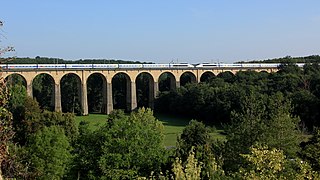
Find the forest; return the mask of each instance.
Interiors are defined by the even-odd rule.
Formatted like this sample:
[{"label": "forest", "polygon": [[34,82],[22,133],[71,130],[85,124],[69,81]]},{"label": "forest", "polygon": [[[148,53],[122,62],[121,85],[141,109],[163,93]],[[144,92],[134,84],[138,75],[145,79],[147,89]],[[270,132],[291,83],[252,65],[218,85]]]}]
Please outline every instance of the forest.
[{"label": "forest", "polygon": [[[114,110],[106,119],[104,124],[96,130],[89,129],[87,122],[75,123],[75,116],[79,110],[78,97],[76,88],[75,79],[67,78],[63,94],[74,98],[61,98],[74,100],[71,102],[64,102],[63,112],[53,112],[50,95],[52,91],[45,76],[40,76],[34,85],[34,98],[28,97],[22,81],[18,77],[1,84],[0,115],[1,119],[0,130],[1,169],[0,174],[3,178],[30,179],[320,179],[320,128],[319,116],[320,102],[320,66],[317,62],[308,63],[301,69],[291,62],[282,62],[278,72],[272,73],[249,71],[241,71],[236,74],[225,72],[199,83],[187,83],[177,89],[169,90],[167,86],[167,79],[160,83],[161,91],[156,100],[154,110],[146,108],[145,94],[148,90],[137,90],[139,109],[133,112],[125,112],[121,110]],[[153,116],[153,112],[166,113],[193,118],[178,137],[176,146],[168,148],[163,143],[163,125]],[[87,102],[92,105],[90,112],[98,113],[101,105],[101,93],[96,92],[95,87],[87,91],[93,95]],[[215,126],[224,128],[225,140],[216,140],[211,135],[211,129]],[[121,89],[123,82],[120,76],[114,88]],[[114,109],[122,109],[125,105],[119,100]],[[116,94],[120,100],[125,90],[118,90]],[[137,89],[144,89],[146,81],[142,80]],[[93,77],[92,83],[99,86],[99,78]]]}]

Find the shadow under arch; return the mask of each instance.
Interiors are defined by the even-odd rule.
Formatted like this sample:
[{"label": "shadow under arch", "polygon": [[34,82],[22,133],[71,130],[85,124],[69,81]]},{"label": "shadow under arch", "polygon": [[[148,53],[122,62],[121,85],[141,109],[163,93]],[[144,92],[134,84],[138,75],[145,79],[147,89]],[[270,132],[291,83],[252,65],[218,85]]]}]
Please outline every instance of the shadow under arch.
[{"label": "shadow under arch", "polygon": [[37,101],[38,102],[41,109],[46,109],[50,111],[53,111],[55,107],[55,93],[54,95],[55,89],[55,82],[52,76],[48,74],[44,73],[41,73],[34,77],[34,78],[32,81],[32,88],[33,96]]},{"label": "shadow under arch", "polygon": [[200,82],[208,82],[212,79],[216,77],[214,73],[209,71],[207,71],[203,73],[200,78]]},{"label": "shadow under arch", "polygon": [[25,78],[25,77],[20,74],[16,73],[12,74],[11,74],[7,76],[6,75],[5,81],[7,86],[9,87],[15,85],[21,85],[25,87],[26,89],[27,87],[27,82]]},{"label": "shadow under arch", "polygon": [[184,86],[189,83],[196,83],[197,81],[195,74],[191,72],[187,71],[188,72],[184,72],[180,77],[180,85],[183,86]]},{"label": "shadow under arch", "polygon": [[177,86],[176,83],[176,79],[174,75],[170,72],[165,72],[160,75],[158,80],[159,84],[159,91],[161,92],[166,91],[175,90]]},{"label": "shadow under arch", "polygon": [[112,79],[112,89],[113,105],[113,109],[123,109],[128,112],[132,109],[131,104],[131,91],[132,93],[131,84],[131,80],[128,74],[127,74],[123,72],[118,72],[120,73],[115,74]]},{"label": "shadow under arch", "polygon": [[25,100],[25,98],[28,94],[27,89],[27,82],[25,78],[21,75],[17,73],[13,73],[15,74],[8,75],[4,80],[8,89],[9,93],[10,93],[11,97],[13,97],[12,102],[9,102],[11,108],[16,108],[16,107],[21,105],[24,104]]},{"label": "shadow under arch", "polygon": [[137,76],[135,81],[136,83],[136,87],[137,107],[148,107],[153,109],[154,107],[154,100],[155,94],[154,87],[155,85],[154,80],[151,74],[147,72],[142,72]]},{"label": "shadow under arch", "polygon": [[80,115],[82,114],[83,109],[81,106],[81,99],[82,101],[81,92],[81,81],[80,77],[76,74],[72,73],[68,73],[63,76],[60,81],[61,89],[60,87],[61,93],[61,100],[62,112],[67,112],[74,113]]},{"label": "shadow under arch", "polygon": [[259,71],[259,74],[269,74],[269,72],[265,70],[261,70],[263,71]]},{"label": "shadow under arch", "polygon": [[216,76],[219,78],[221,78],[226,82],[233,83],[235,80],[235,75],[230,71],[225,71],[220,73]]},{"label": "shadow under arch", "polygon": [[87,92],[88,112],[91,113],[106,113],[107,93],[106,87],[107,85],[107,81],[104,75],[100,73],[92,73],[87,79]]}]

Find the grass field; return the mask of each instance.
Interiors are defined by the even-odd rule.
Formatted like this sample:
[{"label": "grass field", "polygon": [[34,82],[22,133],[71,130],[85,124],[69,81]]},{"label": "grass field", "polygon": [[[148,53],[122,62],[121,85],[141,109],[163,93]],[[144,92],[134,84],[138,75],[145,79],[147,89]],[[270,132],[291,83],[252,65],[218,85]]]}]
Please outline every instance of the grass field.
[{"label": "grass field", "polygon": [[[158,120],[162,122],[164,126],[164,133],[165,137],[164,140],[165,146],[169,147],[172,146],[176,146],[176,142],[177,138],[182,132],[186,125],[188,125],[188,124],[191,119],[186,118],[182,118],[168,115],[159,114],[155,114],[155,116]],[[89,125],[90,129],[94,130],[105,123],[107,116],[108,115],[98,114],[91,114],[87,116],[76,116],[76,121],[78,125],[81,121],[85,121],[89,122]],[[225,139],[224,135],[220,135],[223,130],[218,129],[211,133],[210,133],[213,138],[218,139]]]},{"label": "grass field", "polygon": [[106,121],[107,115],[101,114],[90,114],[87,116],[76,116],[76,118],[75,119],[77,124],[79,125],[80,122],[83,121],[89,122],[89,128],[92,130],[96,130],[99,126],[103,125]]},{"label": "grass field", "polygon": [[160,114],[155,114],[155,116],[158,120],[162,122],[164,126],[164,133],[165,137],[164,138],[164,142],[167,147],[174,146],[176,146],[177,137],[181,134],[186,125],[188,125],[188,124],[191,119],[183,118],[178,118],[173,116]]}]

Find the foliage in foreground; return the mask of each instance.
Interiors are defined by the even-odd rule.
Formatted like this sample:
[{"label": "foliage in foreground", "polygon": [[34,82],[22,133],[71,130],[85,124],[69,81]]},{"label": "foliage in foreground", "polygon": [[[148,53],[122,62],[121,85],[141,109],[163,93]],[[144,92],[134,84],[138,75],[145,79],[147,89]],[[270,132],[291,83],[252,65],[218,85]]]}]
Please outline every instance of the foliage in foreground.
[{"label": "foliage in foreground", "polygon": [[210,135],[209,130],[203,123],[195,120],[192,120],[184,129],[182,133],[178,138],[176,152],[176,156],[180,161],[187,164],[191,155],[195,157],[201,164],[202,170],[199,177],[203,179],[213,179],[211,178],[217,179],[225,174],[221,167],[222,162],[218,162],[221,161],[221,156],[220,151],[221,146],[222,148],[223,142],[215,141],[212,140]]},{"label": "foliage in foreground", "polygon": [[311,139],[307,142],[302,144],[302,151],[301,149],[300,157],[304,160],[309,163],[314,170],[320,172],[320,133],[320,129],[316,130]]},{"label": "foliage in foreground", "polygon": [[[203,177],[200,175],[204,173],[203,165],[205,165],[197,159],[194,154],[193,149],[190,151],[186,162],[182,162],[178,157],[172,165],[172,174],[168,174],[157,176],[150,176],[149,179],[160,179],[167,180],[171,179],[180,180],[211,179],[234,179],[249,180],[253,179],[258,180],[275,180],[279,179],[283,180],[298,179],[296,180],[312,179],[319,180],[320,176],[319,172],[313,170],[309,164],[299,159],[289,159],[284,155],[282,150],[280,150],[273,148],[271,149],[266,146],[257,144],[249,148],[249,152],[246,154],[240,154],[244,159],[247,163],[247,166],[239,169],[239,171],[233,173],[228,175],[224,174],[222,167],[217,164],[214,160],[210,162],[216,166],[210,171],[220,172],[220,174],[215,174],[215,176],[208,177]],[[140,178],[143,179],[148,179],[146,178]]]},{"label": "foliage in foreground", "polygon": [[29,141],[26,147],[28,154],[27,154],[30,171],[32,175],[30,178],[35,179],[61,179],[66,173],[70,163],[71,157],[71,147],[69,143],[68,138],[64,135],[64,131],[62,128],[55,126],[45,127],[41,130],[32,135],[29,139]]},{"label": "foliage in foreground", "polygon": [[140,109],[136,112],[134,112],[127,116],[121,111],[114,111],[109,117],[105,125],[105,126],[94,132],[89,131],[86,125],[82,124],[80,128],[80,135],[75,148],[76,150],[76,154],[73,171],[75,177],[82,179],[93,179],[97,178],[114,179],[131,179],[140,176],[150,175],[151,171],[160,172],[162,166],[167,159],[163,142],[163,125],[155,119],[150,109]]},{"label": "foliage in foreground", "polygon": [[291,179],[295,179],[299,180],[308,179],[320,179],[318,172],[312,170],[308,163],[302,161],[298,159],[287,159],[282,150],[274,149],[270,149],[266,146],[257,145],[251,147],[249,154],[241,154],[242,157],[248,162],[248,166],[239,170],[239,172],[235,173],[234,177],[247,180],[252,179],[260,180]]},{"label": "foliage in foreground", "polygon": [[282,94],[277,94],[270,96],[264,96],[252,94],[252,95],[245,98],[242,105],[242,110],[239,112],[233,112],[233,116],[231,124],[226,128],[227,140],[224,149],[223,158],[224,156],[224,166],[227,171],[237,171],[241,166],[245,166],[245,162],[240,154],[244,154],[248,153],[250,147],[257,143],[265,145],[271,148],[275,148],[281,150],[290,158],[296,158],[296,154],[299,150],[299,145],[301,141],[301,134],[298,129],[298,125],[299,119],[291,116],[290,111],[290,103],[286,101]]},{"label": "foliage in foreground", "polygon": [[14,134],[12,126],[12,116],[10,112],[9,112],[7,108],[8,100],[8,93],[0,73],[0,180],[2,177],[2,171],[9,171],[11,160],[9,153],[9,144]]},{"label": "foliage in foreground", "polygon": [[182,180],[185,179],[190,180],[200,180],[201,178],[201,171],[202,163],[199,163],[197,159],[195,157],[195,153],[194,155],[193,149],[191,149],[185,165],[183,167],[182,161],[178,158],[176,158],[175,162],[174,162],[172,170],[174,174],[174,179]]}]

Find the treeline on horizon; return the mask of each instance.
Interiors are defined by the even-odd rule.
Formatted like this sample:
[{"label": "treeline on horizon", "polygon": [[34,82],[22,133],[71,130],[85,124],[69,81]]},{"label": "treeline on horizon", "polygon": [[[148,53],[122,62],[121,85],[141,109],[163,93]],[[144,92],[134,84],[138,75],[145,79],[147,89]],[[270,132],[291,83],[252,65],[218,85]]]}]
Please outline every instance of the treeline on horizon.
[{"label": "treeline on horizon", "polygon": [[[12,64],[144,64],[149,63],[147,64],[154,63],[154,62],[131,61],[130,60],[108,59],[87,59],[71,60],[67,60],[59,58],[55,58],[45,57],[36,56],[35,58],[25,57],[0,58],[0,61],[5,63]],[[309,55],[311,56],[299,57],[285,56],[285,57],[269,59],[265,60],[239,61],[235,63],[320,63],[320,56],[318,55]]]},{"label": "treeline on horizon", "polygon": [[69,60],[65,60],[60,58],[56,58],[44,57],[36,56],[35,58],[25,57],[20,57],[6,58],[8,59],[7,62],[5,58],[0,58],[0,61],[3,62],[10,64],[140,64],[145,63],[143,64],[150,63],[150,62],[131,61],[127,60],[109,59],[89,59]]},{"label": "treeline on horizon", "polygon": [[318,55],[309,55],[311,56],[299,57],[285,56],[285,57],[270,59],[264,60],[260,60],[244,61],[240,61],[236,63],[319,63],[320,61],[320,56]]}]

